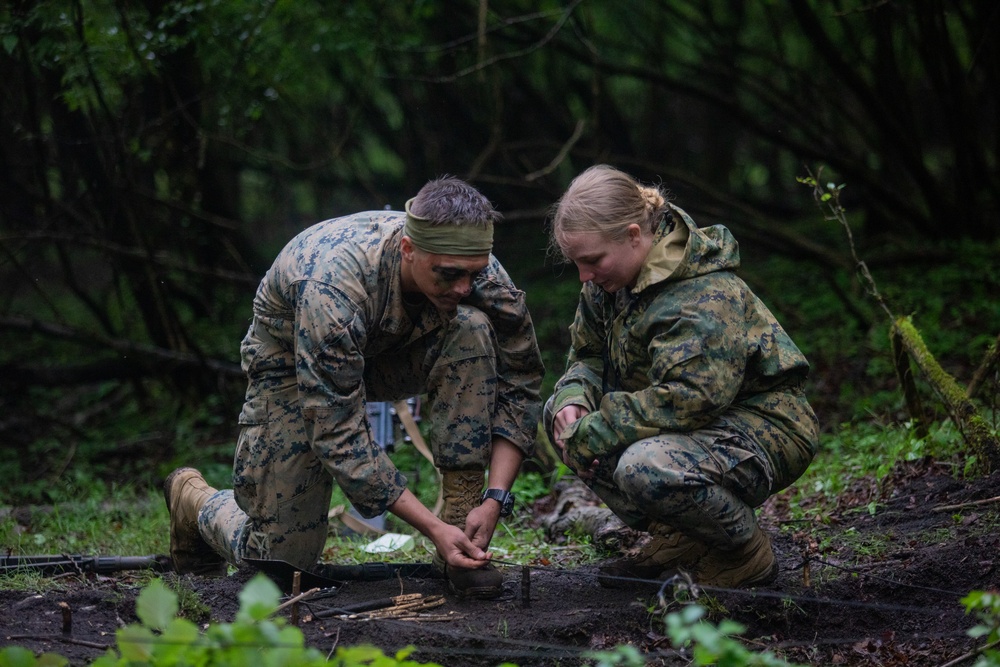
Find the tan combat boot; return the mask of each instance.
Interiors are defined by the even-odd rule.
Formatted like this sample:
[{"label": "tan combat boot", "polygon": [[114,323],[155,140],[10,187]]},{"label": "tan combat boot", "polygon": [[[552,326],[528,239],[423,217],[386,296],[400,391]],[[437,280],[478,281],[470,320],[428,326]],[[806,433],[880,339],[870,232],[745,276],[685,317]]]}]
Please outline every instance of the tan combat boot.
[{"label": "tan combat boot", "polygon": [[598,580],[600,585],[607,588],[619,588],[629,584],[628,579],[656,579],[679,568],[690,568],[709,551],[706,545],[662,523],[652,522],[648,530],[651,536],[651,540],[635,553],[602,566]]},{"label": "tan combat boot", "polygon": [[[441,515],[442,520],[451,525],[464,529],[469,512],[480,505],[485,479],[484,471],[442,471],[442,494],[444,502]],[[488,564],[481,568],[471,569],[454,567],[446,564],[440,554],[436,554],[435,563],[444,570],[451,591],[458,596],[485,599],[497,598],[502,592],[503,575],[494,565]]]},{"label": "tan combat boot", "polygon": [[198,527],[198,514],[207,499],[217,491],[207,484],[200,472],[193,468],[177,468],[165,479],[163,487],[165,499],[170,517],[170,554],[175,571],[179,574],[194,574],[204,576],[224,576],[228,570],[225,560],[213,550],[200,535]]},{"label": "tan combat boot", "polygon": [[698,562],[693,577],[696,582],[702,585],[726,588],[748,587],[770,583],[778,576],[778,566],[772,548],[770,538],[758,525],[748,542],[732,551],[722,551],[714,549]]}]

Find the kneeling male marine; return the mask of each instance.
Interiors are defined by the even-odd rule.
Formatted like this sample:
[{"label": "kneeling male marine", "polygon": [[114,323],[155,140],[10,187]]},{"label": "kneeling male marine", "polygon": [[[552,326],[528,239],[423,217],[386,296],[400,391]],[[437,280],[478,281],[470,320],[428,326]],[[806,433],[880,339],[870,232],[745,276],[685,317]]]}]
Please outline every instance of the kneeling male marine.
[{"label": "kneeling male marine", "polygon": [[[406,212],[372,211],[326,221],[306,229],[287,244],[261,282],[253,303],[253,317],[240,349],[248,383],[234,465],[232,490],[215,490],[192,468],[177,469],[163,483],[171,521],[171,553],[176,571],[221,575],[229,563],[239,566],[245,558],[283,560],[305,569],[319,560],[327,535],[327,518],[334,481],[365,518],[390,511],[432,540],[452,591],[470,597],[496,597],[504,581],[487,550],[524,456],[532,454],[541,405],[539,395],[543,366],[524,297],[492,254],[493,226],[502,217],[482,194],[460,179],[446,177],[428,182],[406,206]],[[424,417],[436,466],[442,471],[444,506],[440,520],[406,488],[406,480],[372,438],[365,401],[397,400],[426,393]]]}]

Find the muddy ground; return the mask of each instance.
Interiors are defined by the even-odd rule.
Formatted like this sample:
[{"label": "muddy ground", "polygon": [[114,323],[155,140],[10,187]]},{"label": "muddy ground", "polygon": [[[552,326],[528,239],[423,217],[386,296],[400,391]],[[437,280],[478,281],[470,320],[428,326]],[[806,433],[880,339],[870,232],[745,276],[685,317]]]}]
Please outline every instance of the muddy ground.
[{"label": "muddy ground", "polygon": [[[861,487],[843,496],[839,509],[819,523],[802,524],[791,521],[780,497],[762,508],[762,522],[773,535],[782,570],[776,583],[755,591],[713,591],[701,593],[716,614],[737,620],[749,628],[742,638],[754,650],[772,649],[792,661],[812,665],[941,665],[967,654],[978,645],[965,634],[976,621],[966,615],[958,600],[970,590],[1000,589],[999,474],[967,482],[952,478],[945,467],[922,461],[897,471],[883,490],[883,503],[874,516],[865,509],[875,490]],[[439,579],[345,583],[333,596],[299,607],[300,624],[309,644],[327,652],[338,645],[372,643],[390,652],[411,644],[418,648],[411,659],[445,665],[492,666],[508,661],[524,666],[594,664],[581,653],[630,643],[646,655],[649,665],[688,665],[691,660],[673,649],[665,636],[657,584],[641,583],[617,591],[598,587],[595,566],[573,569],[552,562],[531,564],[529,582],[523,583],[523,567],[506,567],[505,597],[496,601],[464,601],[445,595],[445,604],[426,613],[443,620],[347,620],[323,616],[323,610],[403,593],[444,594]],[[115,643],[114,632],[121,625],[135,621],[135,587],[129,573],[113,577],[67,577],[62,591],[39,595],[30,590],[0,592],[0,645],[16,644],[37,651],[53,651],[68,657],[73,665],[85,665]],[[210,608],[213,621],[231,621],[238,607],[238,593],[250,573],[240,572],[224,579],[184,578]],[[72,612],[71,633],[62,633],[64,602]],[[679,608],[668,588],[664,597],[672,611]]]}]

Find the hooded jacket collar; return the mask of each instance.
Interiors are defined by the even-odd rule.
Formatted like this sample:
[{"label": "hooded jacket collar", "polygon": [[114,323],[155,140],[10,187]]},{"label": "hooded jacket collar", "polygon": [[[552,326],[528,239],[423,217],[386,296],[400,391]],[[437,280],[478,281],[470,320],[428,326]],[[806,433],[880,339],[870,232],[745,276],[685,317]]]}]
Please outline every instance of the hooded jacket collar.
[{"label": "hooded jacket collar", "polygon": [[684,279],[719,271],[738,269],[740,263],[738,243],[726,227],[719,224],[700,229],[690,216],[679,207],[670,206],[656,233],[656,237],[631,291],[635,295],[656,284]]}]

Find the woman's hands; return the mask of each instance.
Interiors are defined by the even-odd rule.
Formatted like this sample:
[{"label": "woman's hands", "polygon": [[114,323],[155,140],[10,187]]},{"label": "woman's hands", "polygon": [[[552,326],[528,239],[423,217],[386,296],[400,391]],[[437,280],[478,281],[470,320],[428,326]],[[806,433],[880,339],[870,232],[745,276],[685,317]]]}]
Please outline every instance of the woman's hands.
[{"label": "woman's hands", "polygon": [[589,410],[583,406],[571,404],[561,409],[555,416],[553,422],[553,433],[556,438],[556,444],[562,451],[563,462],[577,473],[580,478],[586,480],[592,478],[598,464],[597,458],[589,462],[589,467],[581,468],[575,457],[571,456],[566,443],[561,437],[562,432],[573,423],[589,414]]}]

